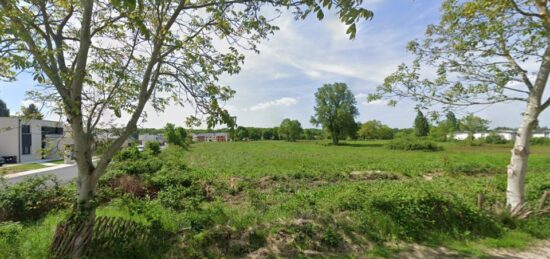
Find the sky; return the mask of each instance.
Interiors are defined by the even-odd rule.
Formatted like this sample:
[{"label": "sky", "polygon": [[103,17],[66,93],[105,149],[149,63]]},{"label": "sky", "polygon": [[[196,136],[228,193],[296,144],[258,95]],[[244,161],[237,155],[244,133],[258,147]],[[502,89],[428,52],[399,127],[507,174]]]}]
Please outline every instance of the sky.
[{"label": "sky", "polygon": [[[273,23],[282,28],[259,45],[260,54],[249,51],[242,52],[247,56],[240,74],[222,77],[220,83],[231,86],[236,92],[235,97],[224,104],[231,114],[237,116],[237,123],[242,126],[269,127],[278,126],[284,118],[298,119],[304,127],[313,127],[309,121],[314,112],[314,92],[325,83],[342,82],[347,84],[356,97],[359,112],[358,121],[379,120],[391,127],[402,128],[411,127],[415,116],[414,103],[407,101],[400,102],[396,107],[391,107],[380,101],[368,103],[366,99],[368,94],[374,92],[377,86],[403,62],[410,61],[412,57],[405,49],[406,44],[413,39],[422,39],[427,25],[438,22],[440,0],[367,0],[364,6],[374,12],[374,19],[359,23],[356,38],[351,41],[345,33],[346,27],[332,14],[326,12],[324,20],[318,21],[314,15],[303,21],[295,21],[292,15],[283,15]],[[519,125],[524,104],[520,103],[510,103],[487,106],[478,106],[457,112],[459,117],[467,112],[472,112],[491,121],[491,127],[504,126],[515,127]],[[18,112],[21,105],[29,103],[25,99],[25,92],[32,89],[36,84],[29,75],[21,74],[16,82],[0,82],[0,99],[4,99],[12,113]],[[146,108],[147,118],[140,126],[159,128],[170,122],[184,127],[185,116],[193,114],[192,108],[173,105],[161,113],[157,113],[150,107]],[[541,115],[540,122],[541,126],[550,126],[550,116],[547,111]]]}]

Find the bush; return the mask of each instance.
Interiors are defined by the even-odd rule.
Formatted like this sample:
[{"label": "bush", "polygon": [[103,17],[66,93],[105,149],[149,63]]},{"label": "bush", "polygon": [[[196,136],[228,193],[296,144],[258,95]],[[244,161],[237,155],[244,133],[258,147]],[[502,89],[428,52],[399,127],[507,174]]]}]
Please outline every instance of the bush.
[{"label": "bush", "polygon": [[467,238],[484,236],[497,237],[502,233],[502,229],[498,222],[482,212],[459,201],[431,193],[432,194],[400,196],[378,197],[370,201],[364,211],[364,227],[369,236],[375,240],[387,240],[395,237],[409,241],[426,241],[432,238],[442,235],[454,238]]},{"label": "bush", "polygon": [[66,207],[70,204],[71,196],[65,189],[61,188],[54,176],[43,176],[41,177],[33,177],[26,181],[12,185],[6,185],[0,186],[1,191],[0,194],[0,222],[8,220],[15,221],[25,221],[38,219],[45,215],[52,210]]},{"label": "bush", "polygon": [[489,135],[485,137],[485,143],[492,144],[506,144],[508,141],[503,137],[502,136],[495,133],[490,133]]},{"label": "bush", "polygon": [[155,156],[159,155],[161,151],[161,147],[159,142],[153,141],[148,141],[150,142],[146,142],[145,146],[145,150],[149,152],[153,155]]},{"label": "bush", "polygon": [[533,145],[541,145],[550,146],[550,138],[537,137],[535,138],[531,138],[530,142],[532,146]]},{"label": "bush", "polygon": [[427,140],[411,138],[402,138],[398,139],[395,139],[391,141],[387,144],[388,149],[402,150],[413,151],[411,150],[434,151],[439,151],[443,150],[443,147],[438,145],[433,142]]},{"label": "bush", "polygon": [[141,152],[134,146],[121,150],[115,157],[111,166],[110,170],[119,170],[131,175],[150,174],[154,173],[158,171],[162,168],[163,162],[161,159],[153,155],[155,151],[147,152]]},{"label": "bush", "polygon": [[202,190],[198,185],[192,185],[188,187],[182,186],[170,186],[158,192],[158,198],[164,207],[171,208],[176,210],[189,209],[196,208],[204,198]]}]

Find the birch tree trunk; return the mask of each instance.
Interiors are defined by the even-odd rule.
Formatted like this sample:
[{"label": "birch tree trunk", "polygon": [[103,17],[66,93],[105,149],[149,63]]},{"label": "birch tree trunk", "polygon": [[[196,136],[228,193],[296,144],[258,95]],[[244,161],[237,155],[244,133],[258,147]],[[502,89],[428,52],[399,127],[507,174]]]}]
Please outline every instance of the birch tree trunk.
[{"label": "birch tree trunk", "polygon": [[513,149],[511,151],[511,157],[507,172],[507,186],[506,197],[507,205],[512,209],[522,205],[525,201],[525,178],[527,171],[528,159],[530,152],[530,140],[532,136],[532,133],[537,124],[537,119],[540,111],[536,102],[533,98],[530,98],[520,126],[518,129]]}]

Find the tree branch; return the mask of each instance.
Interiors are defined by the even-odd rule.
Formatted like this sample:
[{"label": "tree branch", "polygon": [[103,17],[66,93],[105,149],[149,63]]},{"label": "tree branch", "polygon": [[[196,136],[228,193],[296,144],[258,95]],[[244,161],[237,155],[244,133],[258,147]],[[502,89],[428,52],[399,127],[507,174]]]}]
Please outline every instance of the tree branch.
[{"label": "tree branch", "polygon": [[542,18],[540,17],[543,17],[539,14],[526,12],[522,10],[519,7],[515,0],[509,0],[511,3],[514,9],[519,13],[525,16],[536,17]]}]

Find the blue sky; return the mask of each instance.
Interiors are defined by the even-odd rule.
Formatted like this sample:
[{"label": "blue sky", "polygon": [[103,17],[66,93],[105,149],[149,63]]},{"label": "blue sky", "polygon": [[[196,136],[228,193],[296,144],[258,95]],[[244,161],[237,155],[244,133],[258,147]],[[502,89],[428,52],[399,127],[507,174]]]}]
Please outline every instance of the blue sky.
[{"label": "blue sky", "polygon": [[[276,126],[285,118],[299,119],[304,127],[311,127],[309,120],[313,112],[315,90],[326,83],[339,82],[346,82],[356,96],[360,114],[358,121],[376,119],[393,127],[410,127],[414,119],[414,104],[410,102],[401,102],[395,107],[388,107],[383,102],[367,103],[366,98],[400,63],[409,61],[412,57],[404,50],[407,42],[416,38],[422,38],[427,25],[438,21],[440,0],[370,0],[364,5],[375,12],[373,20],[359,24],[356,40],[350,41],[345,33],[346,28],[332,15],[326,13],[324,21],[319,21],[313,16],[304,21],[295,21],[291,15],[284,15],[275,22],[281,29],[259,46],[260,54],[245,51],[246,59],[241,73],[230,77],[222,77],[221,83],[229,85],[237,91],[236,97],[226,103],[226,108],[238,118],[238,124],[246,126],[269,127]],[[517,127],[524,104],[514,103],[480,107],[473,107],[469,110],[492,121],[492,126],[506,126]],[[6,102],[13,113],[19,110],[25,96],[25,91],[30,90],[35,84],[28,75],[20,75],[18,82],[6,83],[0,82],[0,98]],[[170,122],[184,126],[185,116],[193,113],[190,107],[169,106],[163,113],[155,113],[151,107],[146,109],[148,116],[142,127],[161,127]],[[541,125],[550,125],[550,116],[542,114]],[[459,112],[459,116],[465,112]]]}]

